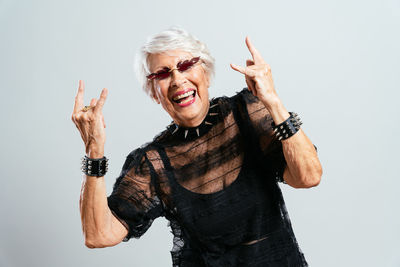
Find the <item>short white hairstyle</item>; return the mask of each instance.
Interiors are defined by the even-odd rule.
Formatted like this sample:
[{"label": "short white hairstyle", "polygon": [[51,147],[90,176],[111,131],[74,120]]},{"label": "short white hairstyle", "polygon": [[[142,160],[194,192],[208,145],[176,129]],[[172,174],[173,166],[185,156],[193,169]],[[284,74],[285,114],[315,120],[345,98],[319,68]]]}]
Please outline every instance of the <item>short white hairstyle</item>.
[{"label": "short white hairstyle", "polygon": [[200,57],[202,61],[202,65],[208,77],[210,84],[214,77],[215,71],[215,60],[211,55],[206,45],[185,30],[178,26],[173,26],[173,27],[148,37],[145,43],[136,54],[135,59],[134,67],[137,77],[142,88],[147,94],[153,98],[153,91],[152,84],[146,77],[150,74],[149,63],[149,56],[152,54],[157,54],[175,50],[180,50],[191,53],[195,57]]}]

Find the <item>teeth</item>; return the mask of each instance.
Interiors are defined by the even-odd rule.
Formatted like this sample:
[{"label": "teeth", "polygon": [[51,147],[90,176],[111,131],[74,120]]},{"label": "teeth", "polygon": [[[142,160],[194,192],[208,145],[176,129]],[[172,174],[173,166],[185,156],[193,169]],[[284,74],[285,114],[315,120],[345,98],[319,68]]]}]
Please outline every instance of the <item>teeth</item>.
[{"label": "teeth", "polygon": [[187,97],[193,94],[194,92],[194,90],[190,91],[184,94],[179,95],[173,98],[174,101],[176,101],[183,98]]}]

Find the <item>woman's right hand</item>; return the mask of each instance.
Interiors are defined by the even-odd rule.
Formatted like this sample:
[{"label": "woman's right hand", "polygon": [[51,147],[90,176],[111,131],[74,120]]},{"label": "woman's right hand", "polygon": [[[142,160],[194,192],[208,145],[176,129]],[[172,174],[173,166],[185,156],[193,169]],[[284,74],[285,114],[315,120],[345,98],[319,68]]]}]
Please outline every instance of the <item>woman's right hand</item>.
[{"label": "woman's right hand", "polygon": [[99,99],[93,98],[90,103],[93,108],[86,111],[83,110],[84,106],[83,102],[84,94],[84,84],[82,80],[80,80],[77,94],[75,98],[75,102],[73,111],[72,116],[72,120],[78,129],[81,135],[83,141],[85,145],[86,154],[91,158],[98,158],[103,157],[105,140],[106,140],[104,127],[106,127],[103,116],[102,111],[103,106],[105,102],[108,92],[108,91],[105,87],[102,91]]}]

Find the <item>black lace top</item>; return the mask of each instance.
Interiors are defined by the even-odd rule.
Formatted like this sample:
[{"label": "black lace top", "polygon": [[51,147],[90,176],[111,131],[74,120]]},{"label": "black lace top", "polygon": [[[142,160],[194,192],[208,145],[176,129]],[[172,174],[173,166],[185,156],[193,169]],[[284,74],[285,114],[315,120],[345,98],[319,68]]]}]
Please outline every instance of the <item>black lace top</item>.
[{"label": "black lace top", "polygon": [[124,241],[142,236],[158,216],[165,216],[168,220],[174,236],[171,251],[173,266],[308,266],[296,240],[278,182],[283,182],[283,172],[286,165],[281,142],[274,137],[271,126],[272,119],[263,104],[246,89],[231,97],[221,97],[211,100],[208,115],[198,128],[181,128],[172,124],[151,142],[131,152],[127,157],[120,175],[116,181],[112,193],[108,198],[108,204],[112,212],[125,226],[129,232]]}]

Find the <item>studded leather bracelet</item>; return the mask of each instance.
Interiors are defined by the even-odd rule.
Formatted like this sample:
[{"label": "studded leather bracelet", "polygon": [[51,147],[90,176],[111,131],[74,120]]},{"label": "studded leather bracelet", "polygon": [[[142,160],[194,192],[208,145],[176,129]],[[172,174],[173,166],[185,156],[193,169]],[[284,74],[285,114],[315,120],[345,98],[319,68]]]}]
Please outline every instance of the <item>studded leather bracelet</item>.
[{"label": "studded leather bracelet", "polygon": [[289,112],[290,115],[288,119],[276,126],[274,122],[271,123],[275,136],[279,139],[277,140],[284,140],[290,137],[296,133],[299,130],[302,123],[297,113],[291,112]]},{"label": "studded leather bracelet", "polygon": [[105,157],[97,159],[88,158],[86,155],[82,158],[82,164],[81,169],[86,175],[91,176],[95,176],[100,177],[105,175],[108,170],[108,159]]}]

